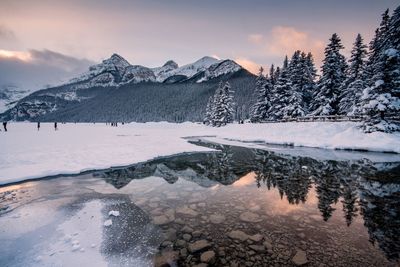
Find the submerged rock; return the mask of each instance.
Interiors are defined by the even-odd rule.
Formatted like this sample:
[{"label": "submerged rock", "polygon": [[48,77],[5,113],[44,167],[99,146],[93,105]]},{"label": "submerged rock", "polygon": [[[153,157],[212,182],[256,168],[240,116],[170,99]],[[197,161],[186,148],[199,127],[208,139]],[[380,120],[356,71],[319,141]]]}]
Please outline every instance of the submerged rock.
[{"label": "submerged rock", "polygon": [[200,258],[201,262],[213,264],[212,263],[216,262],[215,261],[215,256],[216,256],[214,251],[207,251],[203,253],[202,253]]},{"label": "submerged rock", "polygon": [[243,221],[248,222],[258,222],[262,221],[261,217],[257,214],[252,212],[245,212],[241,214],[239,218]]},{"label": "submerged rock", "polygon": [[247,240],[249,237],[247,234],[242,231],[238,230],[235,230],[230,232],[229,231],[228,235],[230,238],[238,240],[243,241]]},{"label": "submerged rock", "polygon": [[218,224],[220,224],[225,221],[225,216],[224,216],[220,214],[214,214],[210,215],[209,219],[211,223]]},{"label": "submerged rock", "polygon": [[296,266],[300,266],[305,264],[308,263],[308,258],[307,260],[306,252],[300,249],[297,249],[295,256],[292,259],[292,261]]},{"label": "submerged rock", "polygon": [[190,252],[193,253],[199,252],[199,251],[210,248],[211,246],[211,244],[206,240],[200,240],[193,243],[190,243],[188,247]]},{"label": "submerged rock", "polygon": [[184,206],[176,209],[176,213],[177,213],[189,216],[194,217],[198,216],[198,212],[197,212],[194,210],[186,206]]}]

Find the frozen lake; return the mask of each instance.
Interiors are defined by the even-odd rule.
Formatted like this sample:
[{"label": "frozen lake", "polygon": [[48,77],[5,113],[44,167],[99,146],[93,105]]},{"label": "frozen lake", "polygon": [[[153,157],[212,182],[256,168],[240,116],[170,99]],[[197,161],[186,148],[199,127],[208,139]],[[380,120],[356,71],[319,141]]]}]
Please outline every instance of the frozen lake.
[{"label": "frozen lake", "polygon": [[360,153],[342,151],[332,156],[332,151],[314,150],[300,148],[266,147],[261,149],[204,143],[196,144],[216,149],[220,152],[199,152],[162,158],[122,168],[90,172],[78,175],[36,180],[0,187],[0,266],[169,266],[193,266],[202,262],[212,266],[287,266],[308,264],[312,266],[398,266],[400,254],[400,162],[395,160],[397,155],[371,153],[368,160]]}]

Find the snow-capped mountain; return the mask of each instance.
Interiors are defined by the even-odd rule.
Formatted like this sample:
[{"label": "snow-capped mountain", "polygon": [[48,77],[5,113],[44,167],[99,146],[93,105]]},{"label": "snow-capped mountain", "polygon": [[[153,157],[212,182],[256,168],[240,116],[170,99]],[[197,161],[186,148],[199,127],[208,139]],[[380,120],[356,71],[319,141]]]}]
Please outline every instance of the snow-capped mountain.
[{"label": "snow-capped mountain", "polygon": [[76,78],[71,79],[67,84],[74,84],[73,89],[78,89],[89,88],[99,86],[103,87],[110,86],[118,86],[129,83],[152,82],[157,82],[161,83],[165,82],[170,83],[179,82],[190,79],[194,77],[199,77],[195,82],[202,82],[229,73],[233,73],[243,68],[232,60],[219,60],[215,58],[206,56],[192,63],[179,67],[177,63],[172,60],[167,61],[163,66],[154,68],[149,68],[139,65],[132,65],[126,60],[118,54],[113,54],[112,56],[101,63],[90,67],[89,71]]},{"label": "snow-capped mountain", "polygon": [[13,107],[19,99],[29,94],[30,91],[23,90],[16,86],[12,86],[11,85],[7,86],[3,86],[0,90],[0,113],[1,113]]},{"label": "snow-capped mountain", "polygon": [[180,67],[176,62],[169,60],[162,67],[150,68],[139,65],[133,65],[119,55],[113,54],[110,58],[90,67],[88,71],[60,85],[45,89],[36,91],[20,99],[15,106],[9,106],[7,111],[1,114],[0,118],[7,120],[74,121],[110,121],[114,120],[135,121],[152,121],[156,120],[179,121],[188,120],[197,121],[201,119],[203,110],[209,97],[215,90],[220,81],[229,81],[233,87],[236,87],[238,96],[235,101],[242,107],[240,112],[245,113],[247,109],[243,108],[252,96],[253,84],[255,76],[231,60],[221,60],[211,57],[204,57],[194,62]]},{"label": "snow-capped mountain", "polygon": [[102,61],[102,63],[95,65],[90,67],[88,72],[85,73],[78,77],[74,78],[69,81],[69,84],[76,84],[73,89],[92,88],[90,87],[101,86],[103,87],[108,86],[117,86],[123,84],[132,82],[135,83],[151,81],[155,81],[155,76],[152,70],[148,68],[138,65],[132,65],[126,60],[118,54],[114,54],[109,58]]}]

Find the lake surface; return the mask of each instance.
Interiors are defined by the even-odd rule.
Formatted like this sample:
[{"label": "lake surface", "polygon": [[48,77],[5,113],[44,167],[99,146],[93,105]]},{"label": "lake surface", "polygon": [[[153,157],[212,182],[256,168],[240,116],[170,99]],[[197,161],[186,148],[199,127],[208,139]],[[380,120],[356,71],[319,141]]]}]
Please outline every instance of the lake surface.
[{"label": "lake surface", "polygon": [[158,159],[124,168],[97,171],[79,175],[32,181],[0,187],[0,266],[194,266],[202,262],[211,266],[399,266],[400,248],[400,164],[394,156],[375,153],[368,159],[348,151],[342,161],[337,153],[333,161],[322,152],[312,153],[306,149],[253,149],[198,142],[197,144],[214,147],[218,152],[186,154]]}]

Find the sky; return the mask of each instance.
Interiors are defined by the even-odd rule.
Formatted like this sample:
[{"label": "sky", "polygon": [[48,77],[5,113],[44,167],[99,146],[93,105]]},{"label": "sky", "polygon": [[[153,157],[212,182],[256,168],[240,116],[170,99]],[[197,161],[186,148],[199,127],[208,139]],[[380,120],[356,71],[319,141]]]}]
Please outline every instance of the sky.
[{"label": "sky", "polygon": [[5,84],[15,84],[20,86],[33,87],[56,84],[85,71],[87,67],[109,57],[114,53],[118,53],[131,63],[152,67],[159,66],[172,59],[180,65],[187,64],[207,55],[224,59],[228,58],[234,60],[251,71],[256,72],[260,65],[268,68],[271,64],[280,65],[285,55],[290,55],[297,49],[313,53],[318,67],[322,62],[324,48],[331,35],[335,32],[339,34],[345,47],[344,54],[348,56],[357,33],[361,33],[366,43],[370,41],[376,28],[379,24],[382,12],[387,8],[393,10],[399,3],[393,0],[203,0],[117,0],[113,1],[107,0],[0,0],[0,87]]}]

